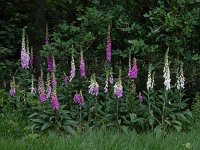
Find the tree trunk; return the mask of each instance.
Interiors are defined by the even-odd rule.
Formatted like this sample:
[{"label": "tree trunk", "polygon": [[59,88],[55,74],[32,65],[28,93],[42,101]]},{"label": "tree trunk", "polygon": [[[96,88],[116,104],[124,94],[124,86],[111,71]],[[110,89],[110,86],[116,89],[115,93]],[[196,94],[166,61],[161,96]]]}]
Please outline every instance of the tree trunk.
[{"label": "tree trunk", "polygon": [[31,19],[33,24],[33,29],[31,37],[33,46],[34,64],[33,64],[36,76],[38,77],[40,74],[40,68],[42,64],[42,60],[40,56],[40,52],[45,41],[45,35],[46,19],[45,10],[46,4],[46,0],[33,0],[33,11],[31,15]]}]

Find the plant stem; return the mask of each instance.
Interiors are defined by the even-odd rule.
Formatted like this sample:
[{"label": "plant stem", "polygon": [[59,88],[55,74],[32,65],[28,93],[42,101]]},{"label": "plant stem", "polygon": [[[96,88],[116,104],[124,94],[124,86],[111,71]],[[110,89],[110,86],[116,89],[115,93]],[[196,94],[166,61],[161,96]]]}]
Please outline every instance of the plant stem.
[{"label": "plant stem", "polygon": [[118,112],[119,110],[118,111],[119,107],[118,109],[119,105],[118,103],[119,103],[117,99],[117,118],[116,118],[118,122]]}]

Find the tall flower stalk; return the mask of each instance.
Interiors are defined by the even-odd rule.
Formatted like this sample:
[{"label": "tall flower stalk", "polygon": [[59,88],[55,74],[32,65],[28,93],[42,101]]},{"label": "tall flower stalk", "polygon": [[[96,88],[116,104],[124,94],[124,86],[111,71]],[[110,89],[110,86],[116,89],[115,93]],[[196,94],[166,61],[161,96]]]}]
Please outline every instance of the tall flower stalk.
[{"label": "tall flower stalk", "polygon": [[62,85],[67,85],[68,81],[68,78],[65,73],[63,73],[62,80]]},{"label": "tall flower stalk", "polygon": [[89,88],[89,92],[88,90],[89,94],[98,96],[99,92],[99,84],[97,83],[95,74],[94,73],[91,77],[90,82],[90,84],[88,88]]},{"label": "tall flower stalk", "polygon": [[82,94],[82,92],[81,90],[78,94],[77,91],[73,98],[73,102],[78,105],[81,106],[85,105],[84,104],[84,98]]},{"label": "tall flower stalk", "polygon": [[136,79],[138,74],[138,71],[137,62],[136,58],[133,58],[133,64],[131,69],[130,65],[131,66],[129,63],[129,68],[128,77],[131,79]]},{"label": "tall flower stalk", "polygon": [[114,87],[114,94],[118,99],[122,97],[123,95],[123,88],[121,78],[121,68],[119,71],[119,75],[118,79],[115,84]]},{"label": "tall flower stalk", "polygon": [[75,77],[75,71],[76,71],[74,59],[74,54],[72,54],[71,62],[71,66],[70,77],[69,82],[71,82]]},{"label": "tall flower stalk", "polygon": [[45,41],[45,45],[48,45],[49,43],[48,30],[48,24],[46,22],[46,32]]},{"label": "tall flower stalk", "polygon": [[39,77],[38,84],[38,88],[39,98],[41,102],[41,103],[45,103],[46,101],[46,93],[44,87],[43,73],[42,68],[41,70],[41,76]]},{"label": "tall flower stalk", "polygon": [[109,72],[107,70],[106,75],[106,79],[104,89],[104,93],[107,93],[108,91],[108,82]]},{"label": "tall flower stalk", "polygon": [[56,88],[57,84],[56,77],[55,78],[55,74],[56,73],[52,72],[52,87],[55,88]]},{"label": "tall flower stalk", "polygon": [[32,69],[33,66],[33,47],[31,45],[30,54],[30,61],[29,62]]},{"label": "tall flower stalk", "polygon": [[32,78],[31,81],[32,79],[31,88],[31,93],[33,96],[36,92],[36,91],[34,87],[34,76],[32,74]]},{"label": "tall flower stalk", "polygon": [[176,76],[177,80],[176,86],[178,90],[186,88],[184,86],[185,80],[183,72],[183,64],[181,61],[180,66],[179,68],[178,66],[177,73],[177,78]]},{"label": "tall flower stalk", "polygon": [[109,75],[109,80],[110,84],[113,84],[113,70],[111,66],[109,74],[110,76]]},{"label": "tall flower stalk", "polygon": [[47,73],[47,78],[46,91],[46,97],[47,99],[50,98],[52,90],[51,85],[50,75],[51,74]]},{"label": "tall flower stalk", "polygon": [[111,61],[111,48],[112,50],[111,43],[110,30],[110,25],[108,28],[107,41],[106,54],[106,59],[109,64]]},{"label": "tall flower stalk", "polygon": [[56,85],[57,87],[55,75],[53,71],[52,73],[52,81],[53,91],[51,95],[51,104],[54,111],[55,109],[55,111],[59,109],[60,107],[58,100],[57,93],[57,89]]},{"label": "tall flower stalk", "polygon": [[30,55],[29,44],[29,40],[27,35],[26,40],[26,68],[29,68],[30,59]]},{"label": "tall flower stalk", "polygon": [[85,62],[83,56],[83,51],[81,51],[80,54],[80,73],[82,78],[85,79],[86,77],[85,64]]},{"label": "tall flower stalk", "polygon": [[52,109],[56,111],[57,110],[61,107],[60,106],[58,100],[56,89],[57,88],[54,88],[51,96],[51,101]]},{"label": "tall flower stalk", "polygon": [[12,98],[15,94],[15,79],[13,75],[13,79],[10,84],[10,95]]},{"label": "tall flower stalk", "polygon": [[21,56],[21,65],[23,69],[28,69],[27,60],[26,44],[25,37],[25,29],[24,27],[22,34],[22,41]]},{"label": "tall flower stalk", "polygon": [[153,90],[154,84],[154,76],[155,72],[152,73],[151,66],[150,64],[148,72],[148,78],[146,86],[147,86],[147,90],[150,91],[148,90]]},{"label": "tall flower stalk", "polygon": [[56,66],[54,56],[49,55],[48,58],[47,62],[48,60],[48,71],[50,72],[54,72],[56,70]]},{"label": "tall flower stalk", "polygon": [[164,64],[165,62],[164,67],[163,73],[165,74],[163,74],[164,80],[164,84],[165,88],[167,91],[170,90],[171,87],[170,86],[171,79],[170,78],[170,71],[169,66],[168,55],[169,49],[168,49],[165,54]]}]

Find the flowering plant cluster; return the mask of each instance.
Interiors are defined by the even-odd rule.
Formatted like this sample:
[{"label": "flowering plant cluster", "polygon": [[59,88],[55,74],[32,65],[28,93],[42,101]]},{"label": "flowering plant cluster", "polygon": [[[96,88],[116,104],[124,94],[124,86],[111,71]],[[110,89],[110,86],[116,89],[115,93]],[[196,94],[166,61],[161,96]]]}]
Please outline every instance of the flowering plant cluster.
[{"label": "flowering plant cluster", "polygon": [[[58,110],[60,106],[59,105],[57,94],[57,83],[55,74],[56,72],[56,68],[55,57],[50,53],[47,59],[47,72],[46,89],[45,91],[43,76],[43,72],[41,69],[41,75],[38,81],[38,90],[39,98],[42,103],[46,103],[47,99],[51,99],[51,103],[54,110]],[[23,68],[27,69],[33,62],[33,58],[32,54],[33,49],[31,47],[31,54],[29,57],[29,45],[28,36],[25,40],[25,29],[23,29],[22,38],[21,62]],[[171,89],[170,82],[171,82],[170,75],[168,52],[168,49],[165,55],[163,74],[165,90],[167,91]],[[62,85],[66,85],[70,83],[75,78],[76,72],[75,59],[74,50],[71,56],[71,68],[69,78],[67,77],[65,72],[63,73],[62,80]],[[129,53],[129,63],[128,78],[134,81],[138,76],[138,69],[137,60],[134,56],[132,64],[131,62],[131,53]],[[90,95],[99,96],[100,87],[96,77],[95,72],[90,79],[90,83],[88,87],[88,92]],[[123,86],[121,74],[121,68],[119,71],[119,76],[113,86],[114,94],[117,99],[122,98],[123,96]],[[110,84],[114,84],[113,74],[113,70],[111,66],[110,69],[106,71],[106,75],[105,84],[103,89],[104,93],[108,93],[109,82]],[[176,82],[177,89],[184,89],[184,83],[185,79],[183,75],[183,65],[181,64],[177,72],[177,84]],[[148,76],[146,85],[147,91],[153,90],[155,82],[154,81],[154,76],[155,72],[152,72],[151,65],[149,66]],[[111,29],[109,25],[107,38],[106,55],[106,62],[111,64],[111,39],[110,35]],[[83,56],[83,52],[81,49],[80,53],[79,66],[80,76],[84,79],[86,79],[86,72],[85,61]],[[81,89],[80,92],[76,92],[73,99],[74,103],[83,106],[84,104],[84,98]],[[15,89],[14,80],[11,84],[10,95],[14,97]],[[48,26],[46,29],[45,45],[49,44],[48,31]],[[34,87],[34,80],[32,76],[31,94],[34,94],[36,91]],[[138,93],[137,96],[142,103],[144,98],[141,92]],[[135,86],[135,82],[133,82],[133,86]],[[133,92],[137,93],[134,90]]]}]

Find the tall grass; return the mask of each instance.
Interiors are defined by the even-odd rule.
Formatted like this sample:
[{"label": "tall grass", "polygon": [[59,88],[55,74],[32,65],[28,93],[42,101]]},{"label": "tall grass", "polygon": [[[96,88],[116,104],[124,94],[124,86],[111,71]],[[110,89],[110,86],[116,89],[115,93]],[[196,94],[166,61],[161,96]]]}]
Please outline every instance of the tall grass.
[{"label": "tall grass", "polygon": [[30,129],[25,119],[23,119],[16,114],[10,114],[6,115],[0,115],[0,150],[180,150],[189,149],[200,150],[200,129],[198,129],[199,125],[194,129],[187,133],[179,133],[175,132],[171,133],[165,138],[157,138],[153,135],[149,133],[143,134],[138,134],[132,131],[128,133],[124,133],[117,130],[101,129],[97,130],[89,129],[82,134],[74,135],[63,135],[56,133],[51,132],[44,134],[32,134]]},{"label": "tall grass", "polygon": [[81,135],[60,135],[53,133],[42,135],[30,134],[21,138],[5,137],[0,137],[0,149],[5,150],[9,149],[10,150],[27,150],[31,149],[36,150],[182,150],[190,148],[192,149],[199,150],[200,148],[200,143],[199,132],[195,131],[192,131],[186,134],[180,133],[172,133],[165,138],[157,138],[151,134],[141,134],[139,135],[133,132],[130,132],[127,134],[120,132],[109,130],[104,130],[102,129],[98,131],[93,130],[89,130]]}]

